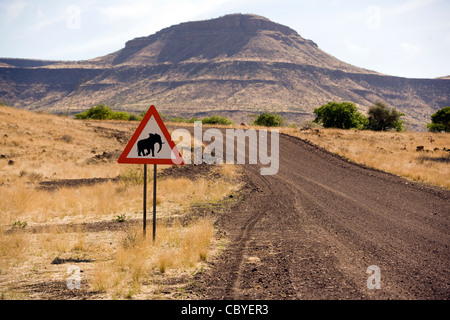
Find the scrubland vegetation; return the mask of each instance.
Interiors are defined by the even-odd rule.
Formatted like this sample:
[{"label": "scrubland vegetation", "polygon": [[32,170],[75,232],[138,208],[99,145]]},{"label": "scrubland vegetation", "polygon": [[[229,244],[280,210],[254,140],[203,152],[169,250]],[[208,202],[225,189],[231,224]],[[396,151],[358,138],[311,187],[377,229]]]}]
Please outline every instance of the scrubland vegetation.
[{"label": "scrubland vegetation", "polygon": [[[78,121],[64,117],[28,112],[0,106],[0,266],[0,299],[90,298],[106,299],[143,298],[164,298],[180,293],[175,284],[168,289],[163,280],[169,278],[180,285],[189,280],[189,276],[205,268],[205,262],[221,247],[224,240],[216,232],[210,206],[221,207],[223,201],[240,189],[239,169],[231,165],[215,166],[197,175],[164,174],[171,166],[158,166],[157,219],[157,240],[152,243],[151,228],[147,228],[147,239],[142,237],[142,165],[118,165],[117,159],[135,128],[136,123],[120,122]],[[66,285],[68,265],[81,267],[81,289],[69,290]],[[147,193],[152,194],[151,182]]]},{"label": "scrubland vegetation", "polygon": [[329,151],[343,156],[351,161],[407,178],[413,181],[418,181],[446,188],[450,188],[450,142],[450,137],[448,133],[406,132],[380,132],[355,130],[327,129],[316,127],[312,125],[306,125],[296,129],[283,128],[281,132],[302,138]]},{"label": "scrubland vegetation", "polygon": [[[241,187],[238,166],[229,165],[215,166],[208,171],[195,175],[163,174],[172,167],[159,166],[157,209],[158,222],[156,242],[142,236],[142,167],[138,165],[118,165],[117,159],[136,127],[136,123],[120,121],[79,121],[63,117],[27,112],[0,105],[0,299],[82,298],[115,299],[166,298],[183,296],[181,283],[189,281],[189,276],[206,268],[205,262],[221,248],[226,240],[217,234],[213,217],[206,208],[222,203]],[[450,189],[450,138],[448,133],[414,132],[377,132],[366,130],[325,129],[315,123],[311,122],[280,128],[280,132],[297,136],[357,163],[430,184]],[[66,287],[67,269],[71,264],[81,268],[81,289],[73,292]],[[200,208],[201,214],[197,215],[195,210]],[[152,192],[150,182],[148,193]]]}]

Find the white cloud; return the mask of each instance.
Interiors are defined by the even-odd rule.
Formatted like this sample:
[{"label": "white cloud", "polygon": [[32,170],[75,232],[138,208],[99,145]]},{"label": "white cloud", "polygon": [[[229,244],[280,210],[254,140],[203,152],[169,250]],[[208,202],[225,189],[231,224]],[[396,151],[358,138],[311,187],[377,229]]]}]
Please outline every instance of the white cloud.
[{"label": "white cloud", "polygon": [[[112,33],[104,33],[90,37],[84,43],[69,44],[49,52],[54,59],[58,59],[66,57],[86,57],[90,56],[92,52],[98,52],[100,55],[110,53],[123,47],[126,41],[130,40],[137,37],[150,35],[166,27],[183,22],[193,20],[218,8],[222,4],[227,0],[208,0],[168,1],[152,2],[141,0],[132,0],[124,5],[123,2],[115,2],[103,7],[96,7],[95,10],[101,14],[104,24],[120,32]],[[83,23],[82,32],[87,28]]]},{"label": "white cloud", "polygon": [[13,1],[13,2],[6,4],[5,3],[1,4],[0,5],[0,11],[2,12],[2,16],[5,16],[5,20],[6,24],[9,24],[21,15],[21,14],[27,5],[27,3],[23,1]]},{"label": "white cloud", "polygon": [[18,37],[21,38],[25,38],[33,36],[40,32],[43,29],[61,22],[67,19],[67,15],[65,14],[66,13],[55,16],[49,17],[45,15],[42,11],[38,10],[36,14],[36,22],[30,24],[23,34]]},{"label": "white cloud", "polygon": [[380,30],[381,28],[381,9],[380,7],[375,5],[370,5],[366,10],[366,25],[368,29],[373,30]]},{"label": "white cloud", "polygon": [[412,11],[435,4],[436,2],[440,2],[440,0],[411,0],[404,2],[391,8],[386,12],[389,15],[397,15],[406,13]]},{"label": "white cloud", "polygon": [[399,45],[402,47],[402,48],[407,54],[412,55],[416,54],[420,52],[420,46],[415,44],[412,44],[404,42]]},{"label": "white cloud", "polygon": [[177,1],[173,0],[163,1],[156,1],[132,0],[126,2],[114,3],[105,7],[99,7],[98,9],[104,17],[111,21],[115,21],[127,19],[139,19],[147,17],[149,20],[156,18],[174,20],[173,16],[182,17],[181,21],[187,21],[188,18],[192,16],[198,16],[204,13],[209,12],[226,3],[234,2],[236,1],[218,0],[195,0]]},{"label": "white cloud", "polygon": [[121,4],[116,4],[105,7],[98,7],[99,11],[109,20],[114,21],[125,19],[138,19],[147,16],[151,15],[153,10],[153,6],[147,1],[128,1],[125,5]]},{"label": "white cloud", "polygon": [[348,39],[346,39],[345,42],[345,47],[353,54],[358,55],[363,57],[367,57],[370,53],[370,48],[362,46],[358,44],[352,42]]},{"label": "white cloud", "polygon": [[[109,24],[116,29],[120,29],[127,30],[122,33],[124,42],[133,38],[141,36],[147,36],[167,27],[183,22],[195,20],[219,8],[226,3],[227,5],[238,1],[239,0],[189,0],[181,1],[177,0],[155,1],[150,2],[145,0],[134,0],[127,1],[125,5],[121,2],[116,2],[104,7],[97,7],[103,18],[105,23]],[[120,28],[120,24],[126,24],[126,28]]]},{"label": "white cloud", "polygon": [[23,10],[26,6],[27,5],[26,2],[20,1],[14,1],[6,6],[5,11],[6,9],[7,16],[14,18],[18,17]]}]

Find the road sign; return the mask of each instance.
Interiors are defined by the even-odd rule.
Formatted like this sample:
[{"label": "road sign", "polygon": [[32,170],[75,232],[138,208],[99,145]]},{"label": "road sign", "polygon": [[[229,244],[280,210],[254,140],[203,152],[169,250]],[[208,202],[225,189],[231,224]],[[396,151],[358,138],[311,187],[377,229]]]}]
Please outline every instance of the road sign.
[{"label": "road sign", "polygon": [[118,160],[119,163],[144,164],[173,164],[180,165],[184,164],[183,160],[170,135],[155,107],[152,105],[149,109]]},{"label": "road sign", "polygon": [[147,164],[154,164],[153,191],[153,241],[155,241],[156,227],[156,192],[157,170],[157,164],[173,164],[182,165],[184,162],[169,133],[153,104],[149,109],[122,153],[118,160],[119,163],[144,164],[144,178],[143,201],[143,231],[144,237],[146,236],[147,192]]}]

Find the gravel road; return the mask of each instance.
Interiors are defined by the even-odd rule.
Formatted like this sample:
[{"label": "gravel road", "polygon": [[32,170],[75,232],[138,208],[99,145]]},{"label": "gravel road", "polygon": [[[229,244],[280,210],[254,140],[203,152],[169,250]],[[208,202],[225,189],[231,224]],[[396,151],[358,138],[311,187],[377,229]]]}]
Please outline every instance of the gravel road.
[{"label": "gravel road", "polygon": [[[207,272],[197,275],[189,289],[201,299],[427,299],[450,299],[450,191],[423,185],[388,174],[353,164],[297,138],[280,134],[280,166],[277,175],[261,176],[259,165],[243,165],[247,185],[243,200],[236,204],[229,213],[222,216],[218,222],[219,227],[227,232],[230,241],[223,253],[211,262],[211,267]],[[379,268],[379,289],[368,289],[368,277],[376,275],[369,266]]]}]

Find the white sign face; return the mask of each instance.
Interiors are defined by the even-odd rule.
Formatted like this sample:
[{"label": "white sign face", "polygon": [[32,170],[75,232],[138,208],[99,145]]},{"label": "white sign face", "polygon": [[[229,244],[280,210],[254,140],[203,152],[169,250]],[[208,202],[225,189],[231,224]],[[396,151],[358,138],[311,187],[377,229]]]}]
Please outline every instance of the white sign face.
[{"label": "white sign face", "polygon": [[182,159],[172,139],[154,106],[152,106],[144,117],[136,131],[133,135],[119,159],[118,163],[131,163],[154,164],[184,164]]},{"label": "white sign face", "polygon": [[158,125],[154,117],[152,116],[146,125],[128,154],[127,158],[143,158],[166,159],[175,159],[175,158],[169,144],[166,139],[164,135]]}]

